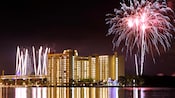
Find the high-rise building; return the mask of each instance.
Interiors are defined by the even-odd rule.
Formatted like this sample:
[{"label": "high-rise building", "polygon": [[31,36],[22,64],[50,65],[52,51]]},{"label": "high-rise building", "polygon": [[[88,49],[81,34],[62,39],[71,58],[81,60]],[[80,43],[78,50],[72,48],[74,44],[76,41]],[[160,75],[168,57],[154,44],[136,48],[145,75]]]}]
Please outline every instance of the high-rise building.
[{"label": "high-rise building", "polygon": [[96,80],[97,72],[96,72],[98,64],[97,66],[97,58],[94,56],[89,56],[89,65],[90,63],[89,69],[90,73],[89,71],[90,77],[90,78],[94,80],[95,81]]},{"label": "high-rise building", "polygon": [[47,70],[48,74],[48,80],[51,85],[55,85],[63,83],[65,83],[69,82],[68,80],[69,76],[68,67],[69,69],[69,64],[68,60],[69,56],[65,54],[66,55],[60,54],[48,54],[48,72]]},{"label": "high-rise building", "polygon": [[114,55],[100,55],[96,56],[96,62],[95,60],[96,64],[95,62],[96,70],[95,68],[96,74],[95,72],[96,76],[96,79],[94,80],[99,81],[103,81],[108,79],[109,78],[113,79],[114,80],[118,80],[119,75],[120,76],[124,76],[125,74],[124,61],[124,57],[122,56],[118,56],[117,53],[112,54]]},{"label": "high-rise building", "polygon": [[74,62],[74,56],[78,55],[76,50],[72,51],[74,50],[64,50],[64,52],[59,54],[51,53],[53,54],[48,54],[48,80],[51,86],[52,85],[59,85],[68,84],[73,77],[72,69]]},{"label": "high-rise building", "polygon": [[48,80],[51,85],[60,85],[67,84],[74,80],[74,81],[78,81],[82,79],[92,79],[97,82],[106,80],[105,81],[109,78],[113,79],[114,80],[118,80],[118,76],[124,76],[125,74],[124,62],[124,58],[122,56],[118,56],[116,52],[112,55],[98,55],[85,57],[79,56],[77,50],[64,50],[64,52],[62,53],[57,54],[53,53],[52,54],[48,54]]},{"label": "high-rise building", "polygon": [[90,78],[90,75],[89,68],[90,70],[89,66],[90,68],[89,59],[88,57],[82,57],[78,56],[74,58],[74,62],[73,75],[73,79],[75,80],[86,79]]}]

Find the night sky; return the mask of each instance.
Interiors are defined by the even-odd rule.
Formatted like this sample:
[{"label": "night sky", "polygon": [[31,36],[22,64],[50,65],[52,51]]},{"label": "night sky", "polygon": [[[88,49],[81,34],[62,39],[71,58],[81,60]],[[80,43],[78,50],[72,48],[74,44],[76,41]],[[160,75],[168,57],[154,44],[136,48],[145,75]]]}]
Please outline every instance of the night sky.
[{"label": "night sky", "polygon": [[[80,56],[86,56],[94,54],[113,54],[112,40],[113,36],[106,36],[108,27],[105,23],[106,13],[113,13],[113,8],[119,8],[119,0],[79,0],[81,1],[73,0],[63,0],[61,3],[59,0],[55,1],[49,0],[15,0],[11,1],[6,1],[0,2],[0,59],[0,71],[5,70],[5,74],[14,74],[15,70],[15,60],[16,48],[18,45],[22,47],[30,48],[34,45],[38,49],[40,45],[50,47],[52,51],[61,53],[65,49],[77,49]],[[156,61],[155,65],[148,56],[145,62],[145,66],[144,73],[146,75],[155,75],[158,73],[163,73],[166,75],[170,75],[175,72],[175,62],[174,64],[175,56],[175,45],[171,45],[174,46],[166,53],[164,53],[160,56],[156,56]],[[126,63],[126,74],[135,74],[135,70],[133,60],[131,56]],[[173,8],[173,3],[170,1],[169,5]]]}]

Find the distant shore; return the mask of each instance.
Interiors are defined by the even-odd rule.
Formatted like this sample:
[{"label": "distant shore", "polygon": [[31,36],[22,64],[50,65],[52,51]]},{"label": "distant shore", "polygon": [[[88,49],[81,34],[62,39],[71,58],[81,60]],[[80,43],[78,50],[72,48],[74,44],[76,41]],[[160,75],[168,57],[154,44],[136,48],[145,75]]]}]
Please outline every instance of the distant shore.
[{"label": "distant shore", "polygon": [[[139,76],[139,79],[142,79],[143,84],[141,85],[134,85],[131,83],[129,83],[129,84],[125,82],[125,84],[119,85],[109,85],[104,83],[100,84],[102,83],[85,82],[80,83],[76,84],[78,83],[73,84],[73,82],[71,83],[55,85],[47,84],[47,80],[45,81],[41,84],[34,83],[30,84],[16,84],[12,82],[12,84],[4,83],[6,84],[1,83],[0,86],[1,87],[98,87],[96,88],[101,87],[168,87],[175,88],[175,77],[169,76]],[[125,77],[125,81],[130,78]],[[131,81],[132,83],[132,80]]]}]

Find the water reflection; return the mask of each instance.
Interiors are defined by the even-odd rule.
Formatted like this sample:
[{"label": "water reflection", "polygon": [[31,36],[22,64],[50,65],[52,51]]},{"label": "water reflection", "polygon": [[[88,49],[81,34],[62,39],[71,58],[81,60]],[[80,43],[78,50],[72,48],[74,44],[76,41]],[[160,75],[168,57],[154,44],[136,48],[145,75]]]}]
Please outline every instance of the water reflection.
[{"label": "water reflection", "polygon": [[71,95],[70,91],[70,88],[62,87],[57,87],[59,88],[53,87],[50,88],[49,87],[47,92],[48,94],[47,98],[70,98],[70,93]]},{"label": "water reflection", "polygon": [[125,97],[132,98],[145,98],[145,92],[143,91],[145,91],[149,88],[144,88],[134,87],[132,88],[126,88],[125,93],[125,95],[128,95]]},{"label": "water reflection", "polygon": [[165,97],[168,98],[175,98],[175,88],[142,88],[138,87],[132,88],[133,87],[127,88],[123,88],[109,87],[111,88],[104,87],[100,88],[99,86],[98,88],[92,87],[77,87],[73,88],[67,87],[34,87],[28,88],[22,87],[20,88],[0,88],[0,98],[156,98],[154,97],[159,98]]},{"label": "water reflection", "polygon": [[[14,88],[15,92],[15,98],[47,98],[47,88]],[[5,92],[8,94],[10,94],[10,92]],[[8,89],[7,87],[6,89]],[[14,98],[13,96],[12,98]]]},{"label": "water reflection", "polygon": [[21,98],[19,97],[26,98],[27,98],[27,88],[16,88],[15,93],[15,98]]},{"label": "water reflection", "polygon": [[133,98],[145,98],[143,96],[143,92],[142,88],[133,88]]},{"label": "water reflection", "polygon": [[[47,88],[45,87],[43,88],[32,88],[33,93],[32,91],[32,97],[27,97],[30,98],[47,98]],[[18,98],[19,98],[19,97],[18,96]]]}]

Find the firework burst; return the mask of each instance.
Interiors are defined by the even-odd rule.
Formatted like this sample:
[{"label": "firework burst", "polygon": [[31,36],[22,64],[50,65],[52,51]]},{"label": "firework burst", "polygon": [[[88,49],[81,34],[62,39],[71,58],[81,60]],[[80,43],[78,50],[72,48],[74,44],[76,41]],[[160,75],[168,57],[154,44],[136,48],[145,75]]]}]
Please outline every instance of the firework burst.
[{"label": "firework burst", "polygon": [[173,38],[173,36],[172,31],[174,34],[175,28],[174,26],[175,20],[174,21],[175,16],[174,11],[170,8],[168,7],[166,3],[167,3],[166,0],[154,0],[150,1],[146,0],[139,0],[141,1],[135,0],[122,0],[121,4],[120,2],[121,8],[119,9],[114,9],[115,14],[107,14],[108,17],[106,19],[106,24],[109,24],[110,27],[108,31],[108,35],[114,34],[113,43],[114,48],[120,49],[118,48],[122,46],[121,51],[123,52],[125,51],[127,55],[135,55],[136,73],[137,75],[141,75],[143,74],[143,70],[144,60],[145,54],[149,53],[153,56],[152,57],[154,61],[154,54],[156,53],[160,55],[160,50],[162,50],[167,51],[171,46],[171,42]]}]

